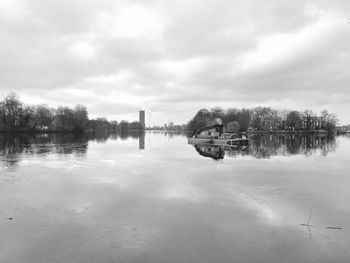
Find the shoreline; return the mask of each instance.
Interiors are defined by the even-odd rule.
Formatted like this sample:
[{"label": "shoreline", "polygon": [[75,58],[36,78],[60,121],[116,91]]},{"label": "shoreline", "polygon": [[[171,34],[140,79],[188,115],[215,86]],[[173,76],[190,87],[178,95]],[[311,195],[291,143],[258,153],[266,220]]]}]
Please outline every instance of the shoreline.
[{"label": "shoreline", "polygon": [[271,131],[246,131],[246,133],[251,134],[314,134],[331,135],[336,134],[336,131],[318,130],[312,130],[308,131],[302,130],[275,130]]}]

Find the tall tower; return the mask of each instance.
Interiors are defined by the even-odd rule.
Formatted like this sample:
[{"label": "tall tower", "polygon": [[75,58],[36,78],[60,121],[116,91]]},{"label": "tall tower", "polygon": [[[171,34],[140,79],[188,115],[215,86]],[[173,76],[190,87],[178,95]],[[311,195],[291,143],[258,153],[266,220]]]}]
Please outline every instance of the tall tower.
[{"label": "tall tower", "polygon": [[144,110],[140,110],[139,113],[139,121],[143,128],[145,128],[145,112]]}]

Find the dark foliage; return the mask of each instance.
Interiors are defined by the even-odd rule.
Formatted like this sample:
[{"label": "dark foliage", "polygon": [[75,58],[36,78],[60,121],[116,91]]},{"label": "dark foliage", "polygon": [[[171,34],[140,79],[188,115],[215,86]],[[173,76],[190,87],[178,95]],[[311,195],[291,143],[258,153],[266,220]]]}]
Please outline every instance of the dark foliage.
[{"label": "dark foliage", "polygon": [[0,101],[0,132],[70,132],[76,134],[80,134],[86,132],[90,132],[102,134],[108,131],[125,130],[142,130],[144,129],[139,122],[134,122],[130,123],[123,121],[118,125],[118,121],[109,121],[105,118],[89,119],[87,108],[83,105],[78,104],[73,108],[65,106],[60,106],[56,109],[50,107],[46,105],[26,105],[20,101],[19,97],[14,92],[2,97]]},{"label": "dark foliage", "polygon": [[241,109],[231,108],[226,110],[216,107],[210,110],[204,109],[199,110],[187,125],[187,129],[190,131],[196,131],[201,127],[218,123],[224,124],[226,125],[233,122],[238,122],[240,131],[242,132],[250,129],[256,131],[295,130],[304,130],[306,131],[321,130],[334,131],[337,121],[336,115],[330,113],[326,110],[322,111],[318,116],[310,110],[307,110],[303,112],[296,111],[276,110],[269,107],[257,107],[250,109]]}]

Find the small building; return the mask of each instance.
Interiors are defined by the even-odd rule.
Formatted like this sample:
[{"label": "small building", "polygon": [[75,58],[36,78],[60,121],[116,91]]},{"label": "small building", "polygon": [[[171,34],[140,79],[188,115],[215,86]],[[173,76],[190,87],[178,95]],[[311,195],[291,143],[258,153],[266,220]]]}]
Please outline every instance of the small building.
[{"label": "small building", "polygon": [[224,125],[218,124],[214,124],[216,125],[206,126],[201,128],[197,131],[196,136],[198,138],[217,138],[224,133]]},{"label": "small building", "polygon": [[310,116],[303,116],[302,119],[302,129],[307,130],[314,130],[323,129],[325,125],[325,120],[322,118],[324,117]]}]

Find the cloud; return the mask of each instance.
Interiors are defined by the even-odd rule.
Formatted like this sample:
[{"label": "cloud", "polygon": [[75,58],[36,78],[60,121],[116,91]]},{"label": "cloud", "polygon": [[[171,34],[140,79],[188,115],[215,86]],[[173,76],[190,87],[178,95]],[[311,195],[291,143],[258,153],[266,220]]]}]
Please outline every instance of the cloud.
[{"label": "cloud", "polygon": [[348,47],[350,43],[350,27],[347,22],[350,6],[347,1],[332,2],[328,0],[308,1],[231,1],[227,0],[211,1],[187,0],[157,1],[66,0],[62,1],[46,0],[3,0],[0,5],[0,85],[2,94],[15,90],[27,103],[45,102],[52,105],[82,103],[87,105],[92,116],[103,115],[119,119],[133,115],[136,110],[146,105],[153,111],[153,123],[160,124],[169,119],[179,123],[186,123],[198,109],[211,106],[234,107],[251,107],[259,104],[298,109],[310,107],[317,111],[324,108],[335,111],[343,123],[350,122],[350,115],[347,109],[349,75],[346,70],[350,65]]}]

